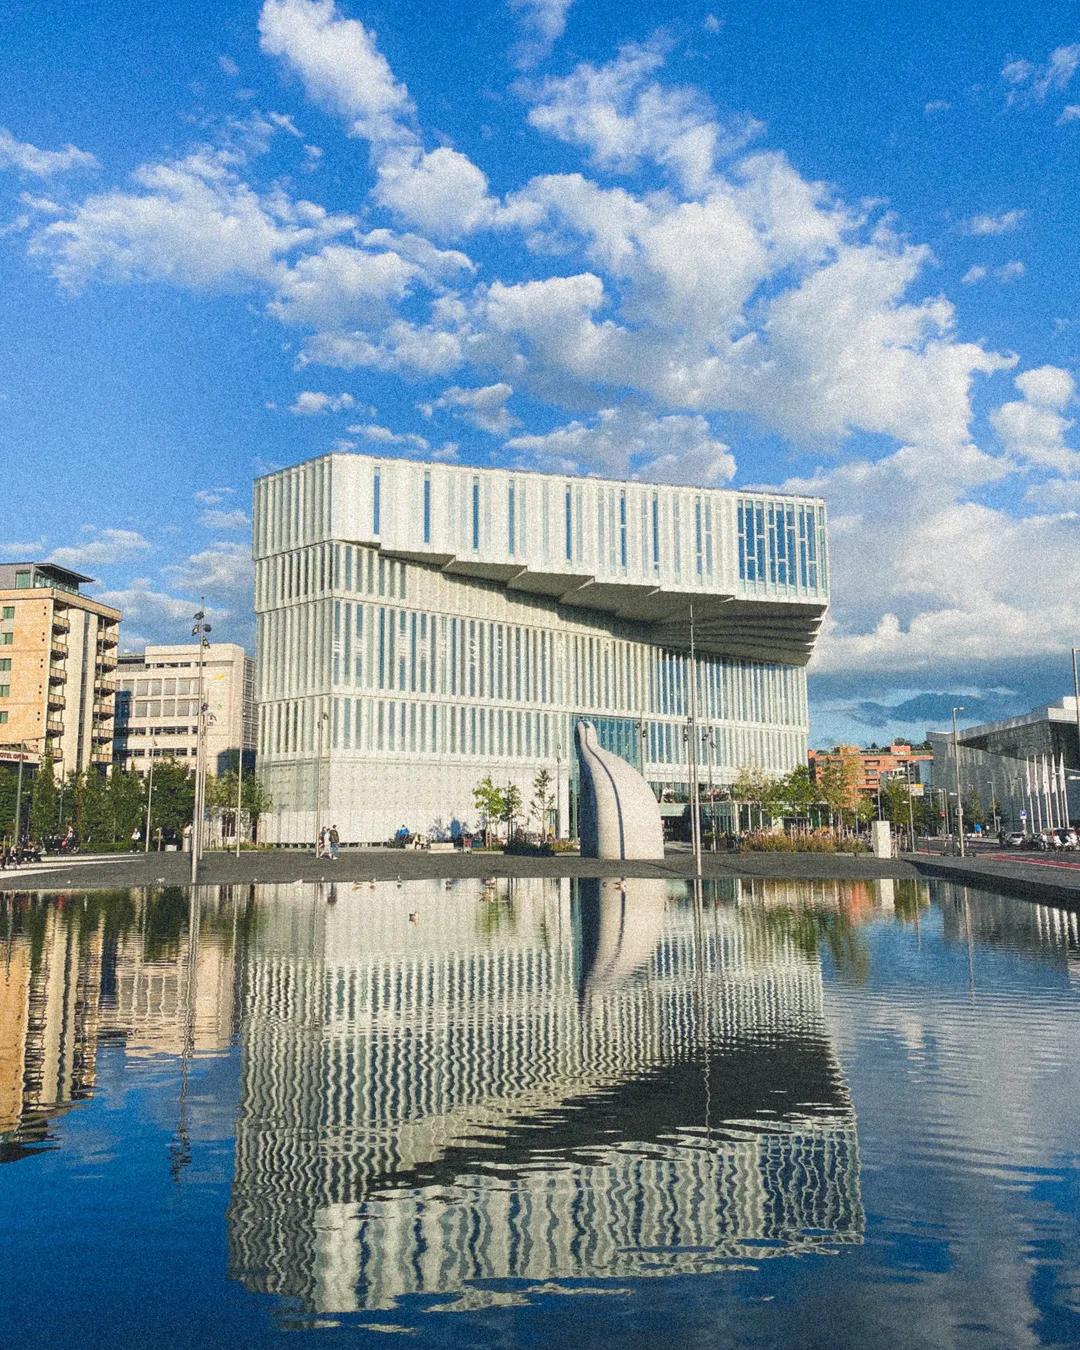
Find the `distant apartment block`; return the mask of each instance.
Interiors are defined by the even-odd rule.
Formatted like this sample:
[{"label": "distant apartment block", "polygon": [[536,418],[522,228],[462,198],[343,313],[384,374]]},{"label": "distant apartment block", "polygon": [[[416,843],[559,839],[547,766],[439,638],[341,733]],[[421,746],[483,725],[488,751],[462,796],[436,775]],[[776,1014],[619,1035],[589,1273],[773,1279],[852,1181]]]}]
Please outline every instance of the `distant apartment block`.
[{"label": "distant apartment block", "polygon": [[865,795],[874,795],[887,779],[898,776],[917,784],[929,783],[934,753],[930,750],[915,750],[908,744],[900,742],[881,748],[874,746],[865,750],[853,745],[839,745],[833,751],[809,750],[808,755],[812,780],[817,781],[827,763],[858,759],[860,776],[856,785],[857,791]]},{"label": "distant apartment block", "polygon": [[39,762],[46,753],[52,757],[58,774],[81,772],[94,765],[107,766],[112,758],[114,690],[121,613],[81,593],[80,587],[94,580],[53,563],[0,563],[0,745],[26,749],[28,762]]},{"label": "distant apartment block", "polygon": [[[151,757],[194,760],[196,751],[199,679],[199,646],[192,644],[147,646],[142,654],[124,654],[119,657],[113,762],[143,772]],[[242,747],[246,769],[253,767],[255,750],[254,664],[237,644],[217,643],[206,648],[203,676],[208,715],[206,764],[211,773],[223,773],[235,767]]]}]

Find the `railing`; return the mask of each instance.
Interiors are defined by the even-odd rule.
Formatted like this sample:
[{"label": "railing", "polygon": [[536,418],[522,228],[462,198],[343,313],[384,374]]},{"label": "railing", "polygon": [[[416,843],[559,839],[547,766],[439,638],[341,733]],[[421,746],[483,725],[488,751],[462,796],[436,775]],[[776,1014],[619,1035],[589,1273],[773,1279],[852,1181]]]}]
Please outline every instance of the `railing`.
[{"label": "railing", "polygon": [[66,698],[64,694],[50,690],[47,696],[48,707],[62,709],[66,707]]},{"label": "railing", "polygon": [[70,632],[71,626],[70,620],[64,615],[54,611],[52,619],[52,630],[54,634],[59,633],[66,634]]},{"label": "railing", "polygon": [[62,737],[64,733],[64,725],[62,721],[49,719],[46,724],[46,732],[49,737]]}]

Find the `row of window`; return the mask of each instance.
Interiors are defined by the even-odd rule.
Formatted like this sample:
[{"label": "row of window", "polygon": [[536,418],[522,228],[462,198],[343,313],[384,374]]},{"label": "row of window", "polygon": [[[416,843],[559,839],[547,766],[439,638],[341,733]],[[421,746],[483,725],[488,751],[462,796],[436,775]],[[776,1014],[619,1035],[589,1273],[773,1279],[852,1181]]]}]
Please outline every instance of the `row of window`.
[{"label": "row of window", "polygon": [[768,503],[740,499],[737,505],[739,576],[742,581],[814,590],[823,587],[827,574],[825,508],[779,501]]},{"label": "row of window", "polygon": [[376,550],[341,544],[320,544],[276,556],[257,570],[257,609],[269,609],[288,602],[325,594],[333,590],[400,599],[406,599],[406,565],[384,557]]},{"label": "row of window", "polygon": [[[318,690],[326,681],[320,653],[330,644],[330,678],[334,686],[604,710],[684,716],[689,714],[689,657],[634,642],[418,611],[334,600],[331,623],[324,605],[263,615],[259,641],[271,664],[264,696],[284,690],[301,674],[293,688]],[[698,658],[698,697],[701,714],[718,719],[802,724],[807,719],[802,671],[789,666],[714,657]],[[302,669],[286,670],[289,653]]]},{"label": "row of window", "polygon": [[[657,490],[642,497],[640,535],[643,570],[660,575],[665,528],[671,532],[673,575],[681,579],[683,538],[682,504],[678,494],[671,498],[669,519],[666,501]],[[626,573],[628,566],[628,502],[625,488],[596,488],[596,560],[601,567]],[[581,562],[585,555],[585,498],[582,484],[565,483],[561,490],[563,513],[563,554],[566,562]],[[713,506],[710,500],[699,495],[693,498],[694,573],[701,584],[713,579]],[[524,555],[527,536],[526,521],[527,483],[512,478],[506,486],[506,553],[512,558]],[[473,476],[469,496],[469,542],[474,553],[487,543],[490,524],[490,508],[483,509],[480,475]],[[421,517],[423,543],[432,544],[432,474],[424,473]],[[372,531],[377,537],[381,532],[381,472],[377,466],[373,471],[372,496]],[[551,528],[549,495],[546,485],[541,489],[544,557],[549,556]]]},{"label": "row of window", "polygon": [[149,717],[195,716],[198,712],[198,699],[135,700],[131,705],[130,715],[122,702],[118,704],[116,714],[119,720],[124,720],[129,715],[137,719]]},{"label": "row of window", "polygon": [[[297,700],[265,706],[260,710],[260,754],[327,753],[332,750],[477,756],[485,758],[550,761],[557,753],[566,759],[571,717],[528,710],[361,698],[335,698],[329,701],[327,724],[312,723],[312,708]],[[802,758],[801,734],[768,727],[714,727],[711,747],[702,752],[703,770],[710,762],[718,768],[733,768],[744,763],[755,763],[780,772]],[[685,722],[646,720],[642,725],[647,764],[687,765]]]},{"label": "row of window", "polygon": [[159,697],[164,694],[197,695],[199,686],[198,677],[176,678],[125,679],[118,682],[117,687],[118,692],[133,694],[138,697]]}]

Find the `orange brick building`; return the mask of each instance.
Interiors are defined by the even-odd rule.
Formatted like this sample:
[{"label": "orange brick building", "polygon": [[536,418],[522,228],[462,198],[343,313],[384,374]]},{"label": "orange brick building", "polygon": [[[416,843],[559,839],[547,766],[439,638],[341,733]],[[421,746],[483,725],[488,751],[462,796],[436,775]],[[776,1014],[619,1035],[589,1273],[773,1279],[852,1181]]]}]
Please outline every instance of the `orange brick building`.
[{"label": "orange brick building", "polygon": [[820,770],[829,762],[858,761],[861,775],[856,784],[857,790],[864,795],[874,795],[883,781],[893,775],[906,776],[910,771],[911,782],[928,782],[929,767],[934,763],[932,750],[917,750],[905,743],[894,743],[887,747],[863,749],[852,745],[841,745],[830,751],[810,749],[808,755],[811,777],[816,782]]}]

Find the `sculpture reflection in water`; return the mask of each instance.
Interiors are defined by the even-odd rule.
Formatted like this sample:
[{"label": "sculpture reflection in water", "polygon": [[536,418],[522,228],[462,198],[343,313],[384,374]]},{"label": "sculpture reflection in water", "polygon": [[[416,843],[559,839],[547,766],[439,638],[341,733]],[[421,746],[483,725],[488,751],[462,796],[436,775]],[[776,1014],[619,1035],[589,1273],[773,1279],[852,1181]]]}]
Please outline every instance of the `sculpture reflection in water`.
[{"label": "sculpture reflection in water", "polygon": [[754,911],[712,902],[696,907],[682,882],[577,883],[539,880],[513,883],[512,893],[419,883],[403,896],[387,885],[354,904],[312,909],[310,891],[286,888],[268,897],[244,968],[242,1084],[229,1234],[232,1273],[250,1289],[287,1296],[320,1313],[390,1307],[405,1294],[456,1294],[483,1300],[483,1281],[647,1276],[713,1270],[747,1258],[859,1242],[863,1231],[855,1118],[824,1024],[820,962]]}]

